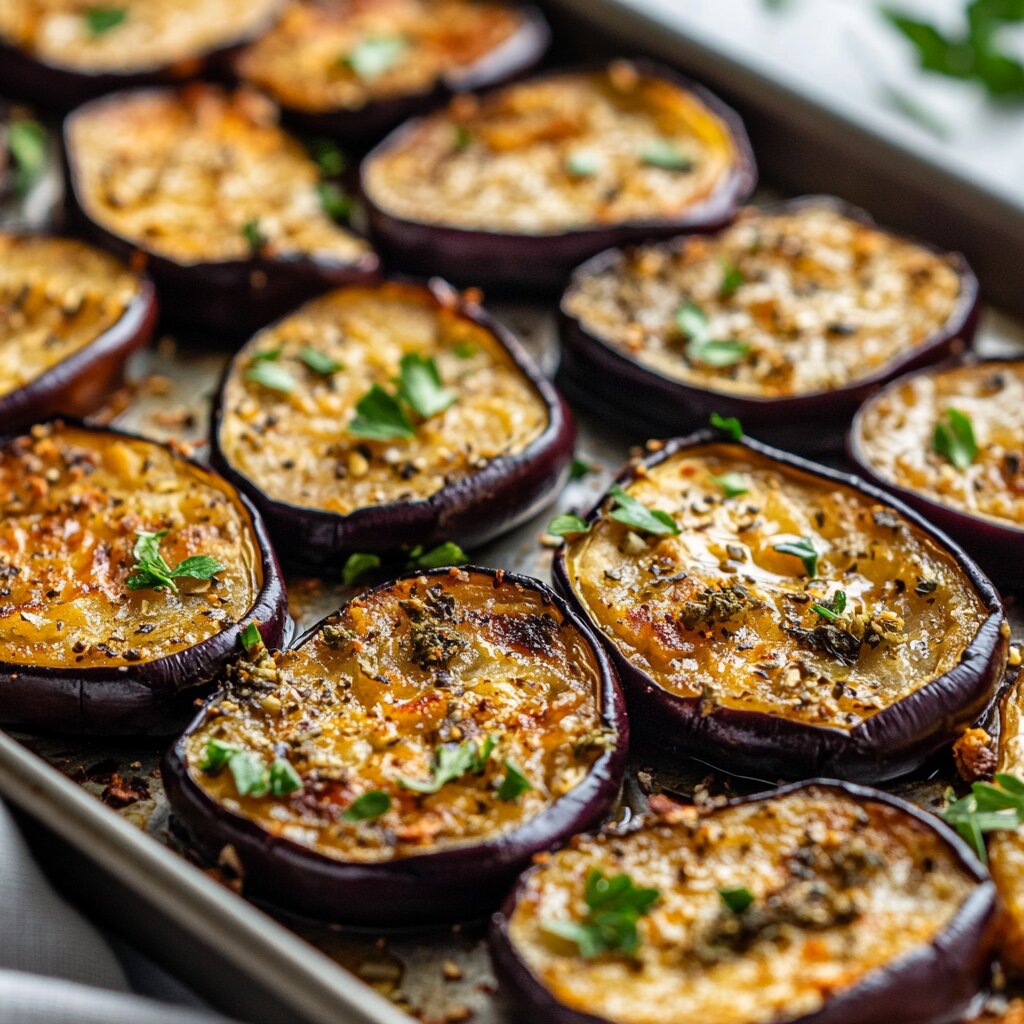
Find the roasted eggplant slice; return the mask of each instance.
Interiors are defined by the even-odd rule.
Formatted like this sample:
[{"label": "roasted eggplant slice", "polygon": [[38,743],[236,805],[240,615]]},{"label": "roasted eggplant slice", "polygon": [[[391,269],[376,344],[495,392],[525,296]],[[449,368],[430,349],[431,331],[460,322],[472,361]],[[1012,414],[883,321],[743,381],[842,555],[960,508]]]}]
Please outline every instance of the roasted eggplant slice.
[{"label": "roasted eggplant slice", "polygon": [[658,65],[620,61],[600,69],[551,73],[478,96],[456,96],[446,109],[401,126],[364,160],[361,174],[373,234],[384,251],[422,273],[424,268],[462,282],[543,288],[562,287],[573,266],[606,247],[653,236],[714,229],[729,221],[757,183],[753,156],[741,121],[715,97]]},{"label": "roasted eggplant slice", "polygon": [[378,136],[407,118],[428,109],[452,92],[496,84],[536,64],[547,46],[550,31],[538,10],[485,0],[293,0],[276,26],[240,53],[234,65],[237,76],[273,97],[289,116],[308,129],[350,140]]},{"label": "roasted eggplant slice", "polygon": [[194,699],[237,651],[240,631],[249,621],[258,621],[268,643],[282,643],[288,616],[283,584],[260,519],[245,499],[213,473],[163,445],[124,433],[54,422],[7,439],[0,446],[0,722],[71,732],[116,733],[173,732],[187,720]]},{"label": "roasted eggplant slice", "polygon": [[79,416],[95,411],[108,391],[121,380],[127,356],[148,341],[157,315],[154,286],[106,253],[70,239],[0,233],[0,424],[9,432],[55,414]]},{"label": "roasted eggplant slice", "polygon": [[1011,585],[1024,583],[1024,359],[974,362],[907,375],[868,400],[855,417],[849,436],[850,455],[869,478],[901,497],[961,543],[997,581]]},{"label": "roasted eggplant slice", "polygon": [[213,856],[230,843],[243,872],[246,891],[308,915],[377,926],[465,918],[493,908],[531,856],[602,820],[618,793],[624,766],[628,729],[615,672],[587,627],[541,583],[500,570],[469,568],[408,576],[365,593],[317,626],[291,650],[271,654],[258,647],[229,671],[222,691],[210,701],[167,756],[163,776],[173,810]]},{"label": "roasted eggplant slice", "polygon": [[939,360],[971,343],[977,318],[979,286],[960,254],[947,254],[876,227],[864,213],[827,197],[808,197],[761,210],[750,208],[719,234],[602,253],[579,268],[562,300],[563,376],[572,393],[606,415],[611,408],[649,434],[678,433],[705,424],[711,411],[740,417],[747,429],[792,448],[841,447],[845,422],[871,390],[905,370]]},{"label": "roasted eggplant slice", "polygon": [[929,1024],[957,1019],[987,975],[996,916],[994,888],[963,842],[925,813],[882,792],[815,780],[711,810],[673,807],[633,832],[580,839],[526,873],[492,925],[492,952],[503,991],[519,1002],[521,1019],[541,1024],[769,1024]]},{"label": "roasted eggplant slice", "polygon": [[229,95],[215,86],[198,85],[179,90],[144,90],[97,99],[72,113],[65,122],[69,191],[74,213],[87,233],[122,255],[141,250],[160,291],[163,312],[176,323],[241,338],[300,302],[332,286],[373,277],[378,261],[364,241],[333,222],[322,205],[318,168],[299,143],[276,127],[274,107],[264,98],[243,90]]},{"label": "roasted eggplant slice", "polygon": [[439,281],[428,286],[391,282],[340,289],[313,302],[256,335],[236,356],[223,379],[213,419],[213,464],[249,494],[264,514],[283,557],[315,567],[340,570],[344,551],[379,551],[452,540],[473,548],[533,515],[561,486],[570,460],[574,433],[568,409],[516,340],[467,296],[461,296]]},{"label": "roasted eggplant slice", "polygon": [[910,509],[858,480],[751,441],[730,443],[707,432],[668,443],[661,451],[624,471],[606,499],[590,512],[587,531],[572,535],[554,562],[557,585],[594,621],[612,651],[627,690],[637,735],[650,746],[706,757],[720,767],[767,779],[827,774],[858,781],[889,779],[911,770],[980,714],[991,701],[1007,664],[1008,636],[998,595],[979,569],[957,548]]},{"label": "roasted eggplant slice", "polygon": [[10,0],[0,5],[0,92],[64,110],[101,94],[126,87],[176,81],[195,77],[231,50],[258,36],[274,22],[282,5],[281,0],[120,0],[117,4],[103,5],[77,0]]}]

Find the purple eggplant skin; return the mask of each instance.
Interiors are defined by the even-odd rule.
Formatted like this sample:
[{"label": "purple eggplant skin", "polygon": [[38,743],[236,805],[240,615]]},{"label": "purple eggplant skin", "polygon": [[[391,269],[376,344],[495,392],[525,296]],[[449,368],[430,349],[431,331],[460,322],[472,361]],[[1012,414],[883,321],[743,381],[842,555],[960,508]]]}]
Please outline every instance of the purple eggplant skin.
[{"label": "purple eggplant skin", "polygon": [[[865,784],[893,779],[913,771],[952,739],[958,727],[973,723],[992,703],[1006,668],[1010,640],[999,595],[985,574],[952,539],[890,494],[862,480],[745,437],[735,443],[787,467],[850,487],[873,501],[891,507],[947,550],[970,582],[988,613],[956,667],[851,729],[812,726],[764,713],[717,706],[708,711],[699,698],[684,698],[669,693],[623,655],[595,622],[595,629],[606,643],[625,687],[638,748],[666,752],[670,757],[698,756],[728,771],[745,772],[762,779],[831,776]],[[649,468],[683,450],[726,439],[716,431],[707,430],[666,442],[665,447],[639,463]],[[563,546],[552,563],[554,585],[584,616],[590,617],[571,587]],[[634,480],[635,468],[631,463],[613,481],[624,487]],[[588,524],[597,520],[603,499],[587,515]]]},{"label": "purple eggplant skin", "polygon": [[[278,646],[285,642],[292,628],[283,576],[261,516],[243,494],[236,494],[248,517],[259,550],[263,582],[252,608],[242,620],[186,650],[145,662],[110,669],[32,666],[0,660],[0,724],[49,732],[85,735],[170,735],[178,731],[194,712],[196,698],[206,696],[210,685],[225,663],[240,651],[240,633],[249,622],[256,621],[267,646]],[[104,436],[114,435],[155,443],[151,439],[117,429],[74,424]],[[196,460],[179,456],[208,475],[216,475]],[[13,434],[0,438],[0,448],[14,438]]]},{"label": "purple eggplant skin", "polygon": [[[982,567],[1000,586],[1010,589],[1024,586],[1024,528],[975,515],[945,504],[909,487],[903,487],[881,477],[874,469],[861,441],[865,411],[871,399],[854,416],[847,438],[847,455],[867,480],[903,501],[966,548]],[[898,388],[905,379],[919,374],[913,373],[892,382],[886,390]],[[983,366],[986,362],[1000,363],[1023,361],[1000,359],[978,360]],[[947,368],[949,364],[927,368],[919,373],[927,373]]]},{"label": "purple eggplant skin", "polygon": [[[375,864],[350,863],[328,857],[284,837],[271,835],[252,821],[221,806],[204,793],[187,772],[184,749],[189,735],[203,724],[209,707],[216,705],[223,695],[212,696],[163,759],[162,774],[171,809],[185,824],[202,851],[215,860],[224,845],[233,845],[243,869],[246,893],[310,917],[372,927],[406,927],[478,918],[498,905],[517,876],[534,855],[559,845],[578,832],[596,827],[609,812],[620,791],[625,767],[629,730],[622,693],[614,667],[590,629],[570,607],[540,581],[500,569],[464,566],[461,571],[492,577],[496,586],[509,584],[539,591],[590,644],[599,667],[603,725],[616,733],[616,744],[602,752],[581,783],[523,826],[495,839]],[[399,578],[445,577],[452,569],[442,568]],[[305,633],[293,646],[300,646],[319,630],[322,622]],[[394,581],[380,585],[369,593],[392,586]]]},{"label": "purple eggplant skin", "polygon": [[81,417],[94,412],[102,403],[104,398],[122,382],[125,364],[133,352],[146,346],[152,334],[158,315],[156,292],[152,282],[143,277],[139,293],[116,323],[83,348],[73,353],[18,390],[0,397],[0,422],[5,432],[20,430],[40,420],[54,416]]},{"label": "purple eggplant skin", "polygon": [[426,285],[442,302],[488,330],[511,355],[518,370],[530,381],[548,409],[548,424],[541,435],[519,453],[496,458],[479,471],[446,486],[427,499],[363,507],[345,515],[273,500],[229,462],[219,443],[229,365],[225,370],[214,404],[210,440],[212,465],[239,489],[247,493],[263,515],[283,560],[315,572],[336,575],[341,569],[344,553],[390,551],[451,541],[471,550],[525,522],[546,506],[565,484],[575,442],[575,427],[569,407],[534,362],[515,336],[468,296],[458,294],[444,282],[434,279]]},{"label": "purple eggplant skin", "polygon": [[[671,378],[640,363],[588,330],[561,305],[560,314],[561,361],[559,380],[573,399],[605,416],[610,412],[629,430],[642,437],[678,435],[706,424],[712,412],[739,418],[747,430],[779,447],[809,453],[842,450],[847,421],[870,394],[903,373],[945,360],[972,346],[980,311],[978,280],[963,255],[954,252],[951,258],[960,282],[960,294],[950,318],[933,337],[867,376],[833,390],[783,397],[765,398],[717,391]],[[792,212],[803,206],[828,204],[846,217],[877,228],[869,214],[834,197],[807,196],[769,206],[769,211]],[[577,268],[572,275],[573,282],[622,264],[627,256],[620,247],[602,252]],[[933,253],[945,255],[944,251],[921,240],[906,239]],[[673,248],[687,244],[686,236],[665,243]]]},{"label": "purple eggplant skin", "polygon": [[447,102],[456,93],[490,87],[505,83],[531,71],[541,60],[550,43],[551,31],[539,8],[527,6],[519,9],[523,21],[518,30],[498,48],[468,67],[451,69],[431,88],[413,93],[372,101],[359,108],[343,108],[327,111],[310,111],[288,106],[282,106],[282,115],[286,123],[303,132],[338,138],[348,146],[374,142],[407,119],[420,115]]},{"label": "purple eggplant skin", "polygon": [[[976,993],[987,980],[997,928],[998,911],[995,887],[967,845],[938,819],[906,801],[875,789],[827,779],[814,779],[732,801],[731,805],[764,801],[809,787],[832,790],[857,800],[885,804],[924,823],[941,833],[962,867],[978,884],[948,924],[932,941],[872,971],[848,989],[828,999],[822,1009],[804,1016],[780,1019],[779,1024],[935,1024],[959,1020]],[[491,921],[489,948],[501,990],[517,1005],[522,1019],[537,1024],[614,1024],[608,1019],[572,1009],[556,1000],[517,953],[510,932],[510,921],[520,895],[524,892],[528,871]]]},{"label": "purple eggplant skin", "polygon": [[712,196],[671,220],[657,219],[576,229],[554,234],[519,234],[462,228],[403,219],[376,205],[366,187],[366,168],[377,155],[404,143],[405,137],[416,130],[417,121],[410,121],[395,130],[367,155],[361,166],[361,191],[373,241],[384,257],[399,266],[437,274],[461,284],[551,293],[563,287],[573,268],[586,259],[606,249],[648,239],[715,231],[727,225],[754,191],[757,183],[757,169],[751,145],[741,118],[710,91],[660,64],[642,60],[632,62],[642,76],[656,76],[693,94],[716,117],[728,127],[736,152],[734,167]]},{"label": "purple eggplant skin", "polygon": [[[147,250],[91,219],[80,198],[70,128],[75,117],[91,108],[89,103],[67,115],[63,137],[67,219],[82,235],[126,260],[136,259],[140,251],[146,258],[145,269],[158,287],[163,317],[173,326],[215,338],[226,343],[236,343],[299,304],[335,287],[373,281],[378,277],[379,259],[374,252],[366,252],[356,262],[346,263],[309,256],[276,257],[257,252],[250,259],[184,263]],[[116,104],[123,94],[113,94],[91,102]]]}]

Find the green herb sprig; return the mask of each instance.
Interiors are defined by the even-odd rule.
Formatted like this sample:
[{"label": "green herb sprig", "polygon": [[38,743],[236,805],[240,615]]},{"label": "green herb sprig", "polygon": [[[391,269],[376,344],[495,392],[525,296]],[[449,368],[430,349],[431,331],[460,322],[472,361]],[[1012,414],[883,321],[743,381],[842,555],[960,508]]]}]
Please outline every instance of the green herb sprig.
[{"label": "green herb sprig", "polygon": [[719,895],[726,908],[735,914],[741,914],[749,908],[754,902],[754,895],[745,887],[719,889]]},{"label": "green herb sprig", "polygon": [[411,570],[418,569],[429,569],[466,564],[469,558],[459,545],[451,541],[447,541],[428,550],[421,545],[414,547],[409,553],[407,568]]},{"label": "green herb sprig", "polygon": [[932,446],[935,452],[945,458],[956,468],[962,470],[967,469],[977,457],[979,450],[975,437],[971,420],[967,415],[953,408],[947,408],[943,416],[936,424],[933,435]]},{"label": "green herb sprig", "polygon": [[845,609],[847,605],[847,594],[842,590],[837,590],[828,604],[823,604],[815,603],[811,605],[811,610],[818,615],[830,622],[835,622]]},{"label": "green herb sprig", "polygon": [[205,555],[190,556],[171,568],[159,552],[160,541],[169,531],[165,529],[157,532],[136,531],[137,538],[133,551],[135,562],[125,582],[126,587],[131,590],[151,589],[155,590],[168,589],[177,593],[178,589],[175,579],[188,578],[203,580],[210,579],[218,572],[224,571],[226,567],[211,556]]},{"label": "green herb sprig", "polygon": [[379,567],[382,561],[377,554],[356,552],[350,555],[345,562],[342,572],[343,582],[346,586],[351,586],[359,582],[366,574]]},{"label": "green herb sprig", "polygon": [[498,798],[504,802],[513,802],[526,792],[534,788],[524,771],[511,759],[505,759],[505,765],[506,773],[498,789]]},{"label": "green herb sprig", "polygon": [[712,337],[708,316],[699,307],[692,303],[686,303],[675,312],[675,322],[680,332],[687,340],[685,355],[692,362],[697,362],[713,368],[722,368],[734,365],[743,359],[751,350],[748,343],[733,339],[717,339]]},{"label": "green herb sprig", "polygon": [[401,358],[395,393],[391,393],[375,383],[356,405],[356,415],[348,424],[348,432],[354,436],[376,440],[409,439],[415,437],[415,428],[408,411],[415,412],[425,420],[443,412],[457,400],[457,392],[444,388],[434,359],[409,352]]},{"label": "green herb sprig", "polygon": [[546,532],[554,536],[565,537],[586,533],[590,530],[587,522],[580,516],[570,513],[556,515],[548,524]]},{"label": "green herb sprig", "polygon": [[7,134],[7,147],[12,159],[15,170],[13,182],[14,189],[17,195],[23,196],[34,186],[45,170],[47,150],[47,131],[38,121],[27,119],[17,119],[9,124]]},{"label": "green herb sprig", "polygon": [[212,739],[207,742],[199,766],[200,770],[208,774],[217,774],[226,766],[231,772],[237,792],[242,796],[260,797],[269,794],[278,797],[300,790],[303,786],[302,778],[286,758],[276,758],[269,767],[259,755],[222,740]]},{"label": "green herb sprig", "polygon": [[984,835],[996,831],[1014,830],[1024,824],[1024,781],[1013,775],[1005,773],[997,773],[994,777],[994,784],[979,782],[973,784],[970,793],[951,804],[941,815],[971,847],[982,862],[988,863]]},{"label": "green herb sprig", "polygon": [[128,12],[123,8],[108,6],[94,6],[85,9],[82,15],[90,35],[97,37],[105,34],[125,21]]},{"label": "green herb sprig", "polygon": [[390,795],[383,790],[370,790],[355,799],[342,815],[343,820],[350,821],[362,821],[371,820],[380,816],[390,810],[392,803]]},{"label": "green herb sprig", "polygon": [[819,553],[810,538],[802,537],[795,541],[786,541],[773,545],[773,551],[794,556],[800,559],[803,565],[806,575],[811,578],[816,578]]},{"label": "green herb sprig", "polygon": [[725,417],[716,412],[712,412],[709,421],[710,426],[724,433],[730,439],[734,441],[738,441],[742,439],[744,431],[741,423],[739,419],[735,417]]},{"label": "green herb sprig", "polygon": [[662,510],[651,509],[629,495],[618,485],[613,485],[608,492],[614,503],[609,517],[639,531],[660,536],[674,536],[680,534],[680,529],[670,514]]},{"label": "green herb sprig", "polygon": [[737,497],[747,493],[749,489],[746,481],[742,474],[738,472],[733,471],[717,476],[713,475],[710,477],[711,481],[721,489],[726,497]]},{"label": "green herb sprig", "polygon": [[674,143],[666,139],[660,139],[652,142],[645,147],[641,153],[641,161],[644,165],[680,172],[689,172],[695,167],[694,161],[683,153]]},{"label": "green herb sprig", "polygon": [[430,779],[424,780],[401,777],[397,780],[402,787],[423,794],[436,794],[445,785],[470,773],[479,774],[483,772],[497,742],[497,736],[488,735],[480,745],[472,739],[456,745],[450,744],[443,745],[435,749],[432,761]]}]

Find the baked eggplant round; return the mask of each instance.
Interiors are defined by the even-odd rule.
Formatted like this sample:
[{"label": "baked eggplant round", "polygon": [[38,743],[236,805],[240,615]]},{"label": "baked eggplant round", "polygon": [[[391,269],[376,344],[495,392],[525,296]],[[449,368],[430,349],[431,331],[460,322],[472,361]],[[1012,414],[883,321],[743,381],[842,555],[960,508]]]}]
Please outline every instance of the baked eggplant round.
[{"label": "baked eggplant round", "polygon": [[994,579],[1009,586],[1024,583],[1024,359],[976,361],[927,370],[905,376],[870,398],[856,415],[849,433],[848,453],[868,478],[900,497],[965,546]]},{"label": "baked eggplant round", "polygon": [[277,126],[274,104],[250,91],[227,93],[216,86],[197,84],[178,90],[142,90],[112,95],[84,105],[66,118],[64,130],[70,210],[84,232],[121,255],[142,251],[159,290],[164,315],[178,324],[233,338],[244,337],[307,298],[331,287],[376,276],[377,259],[365,241],[335,223],[322,206],[319,169],[300,144]]},{"label": "baked eggplant round", "polygon": [[859,480],[751,441],[729,442],[707,432],[668,442],[661,451],[623,471],[610,492],[589,514],[587,532],[572,535],[554,560],[556,584],[594,623],[611,650],[627,690],[637,741],[651,749],[705,757],[719,767],[767,779],[825,774],[857,781],[884,781],[912,770],[981,714],[993,698],[1006,666],[1009,634],[995,588],[961,550],[909,508]]},{"label": "baked eggplant round", "polygon": [[195,78],[233,49],[258,36],[274,22],[281,7],[281,0],[122,0],[116,5],[84,5],[66,0],[34,0],[0,5],[0,92],[31,100],[45,106],[67,109],[95,96],[121,88]]},{"label": "baked eggplant round", "polygon": [[282,643],[289,622],[284,587],[262,523],[246,499],[215,474],[165,445],[117,431],[54,421],[0,442],[0,722],[66,732],[143,734],[176,732],[190,716],[193,700],[236,653],[242,626],[255,619],[269,644]]},{"label": "baked eggplant round", "polygon": [[340,572],[343,552],[379,552],[451,540],[471,549],[522,522],[549,501],[565,480],[575,435],[569,410],[515,338],[473,301],[438,280],[426,285],[392,281],[376,285],[347,287],[315,300],[258,334],[244,346],[226,370],[215,405],[211,440],[213,464],[251,497],[266,519],[283,558],[321,570]]},{"label": "baked eggplant round", "polygon": [[577,269],[561,303],[563,353],[561,377],[572,395],[646,433],[676,434],[705,424],[711,412],[740,417],[746,428],[785,447],[806,450],[842,446],[846,422],[870,391],[906,370],[941,360],[971,343],[978,315],[978,282],[963,257],[883,230],[861,211],[829,197],[806,197],[762,209],[749,208],[720,233],[601,253]]},{"label": "baked eggplant round", "polygon": [[413,268],[424,268],[461,282],[537,289],[562,287],[574,265],[608,246],[687,231],[712,230],[728,222],[756,185],[756,170],[750,144],[738,116],[710,93],[656,64],[617,61],[603,68],[549,73],[478,96],[458,95],[442,110],[401,126],[368,155],[361,166],[361,181],[373,236],[384,253]]},{"label": "baked eggplant round", "polygon": [[492,924],[492,952],[502,989],[518,1002],[523,1018],[541,1024],[786,1024],[926,1024],[957,1019],[987,976],[996,923],[994,887],[964,843],[929,815],[887,793],[817,780],[710,809],[672,807],[630,833],[581,838],[526,873]]},{"label": "baked eggplant round", "polygon": [[614,669],[586,626],[543,583],[499,570],[467,567],[406,576],[365,593],[322,622],[288,651],[271,654],[262,648],[228,671],[224,684],[166,756],[163,777],[172,807],[211,856],[230,844],[236,853],[247,892],[314,917],[381,926],[470,918],[493,908],[532,856],[601,821],[619,794],[628,736],[622,699]]},{"label": "baked eggplant round", "polygon": [[454,92],[494,85],[535,65],[546,49],[551,33],[538,9],[487,0],[293,0],[274,28],[239,53],[234,62],[235,75],[276,99],[287,116],[306,129],[340,137],[346,142],[377,137],[412,115],[426,111]]},{"label": "baked eggplant round", "polygon": [[157,308],[153,285],[110,255],[78,241],[63,238],[0,232],[0,409],[0,422],[8,432],[57,414],[82,416],[95,411],[107,393],[122,380],[125,362],[133,351],[145,345],[153,330]]}]

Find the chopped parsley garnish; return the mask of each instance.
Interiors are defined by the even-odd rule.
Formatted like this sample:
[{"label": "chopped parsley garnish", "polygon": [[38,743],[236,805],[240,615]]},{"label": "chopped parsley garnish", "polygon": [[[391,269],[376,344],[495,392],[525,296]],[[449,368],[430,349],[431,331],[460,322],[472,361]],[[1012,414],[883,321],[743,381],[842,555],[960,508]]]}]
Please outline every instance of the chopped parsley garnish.
[{"label": "chopped parsley garnish", "polygon": [[589,150],[580,149],[572,152],[566,156],[565,165],[567,172],[574,177],[590,177],[597,173],[600,166],[600,160],[597,154]]},{"label": "chopped parsley garnish", "polygon": [[575,514],[568,513],[555,516],[549,523],[547,527],[547,532],[552,535],[561,537],[588,532],[590,528],[583,518]]},{"label": "chopped parsley garnish", "polygon": [[242,228],[242,233],[250,249],[254,253],[258,253],[261,248],[269,241],[261,229],[257,218],[246,221]]},{"label": "chopped parsley garnish", "polygon": [[398,396],[422,417],[427,419],[447,409],[457,400],[457,393],[442,386],[440,375],[434,357],[424,357],[416,353],[408,353],[401,358],[398,385]]},{"label": "chopped parsley garnish", "polygon": [[267,353],[260,354],[252,359],[245,373],[245,380],[275,391],[287,394],[295,391],[297,386],[295,378],[289,370],[276,361],[281,351],[277,349],[277,354]]},{"label": "chopped parsley garnish", "polygon": [[345,368],[343,364],[311,346],[306,345],[300,352],[300,360],[313,372],[326,376],[331,375]]},{"label": "chopped parsley garnish", "polygon": [[809,538],[802,537],[795,541],[786,541],[773,545],[773,551],[794,556],[801,560],[806,575],[812,578],[816,577],[819,553]]},{"label": "chopped parsley garnish", "polygon": [[473,136],[471,129],[467,126],[463,124],[457,124],[454,126],[453,139],[453,144],[456,150],[460,151],[465,151],[472,144]]},{"label": "chopped parsley garnish", "polygon": [[596,471],[594,466],[578,457],[574,456],[571,463],[569,475],[570,480],[578,480]]},{"label": "chopped parsley garnish", "polygon": [[342,815],[343,820],[352,821],[366,821],[380,816],[390,810],[392,803],[390,795],[383,790],[371,790],[359,796],[353,801]]},{"label": "chopped parsley garnish", "polygon": [[451,541],[447,541],[429,550],[424,550],[423,546],[416,546],[409,552],[408,569],[427,569],[466,564],[468,557],[458,544]]},{"label": "chopped parsley garnish", "polygon": [[734,264],[724,261],[721,263],[722,269],[722,279],[719,288],[719,296],[723,298],[729,298],[734,294],[745,281],[743,273]]},{"label": "chopped parsley garnish", "polygon": [[499,787],[498,792],[499,799],[505,802],[515,801],[520,795],[534,788],[532,784],[519,766],[512,759],[505,759],[506,774]]},{"label": "chopped parsley garnish", "polygon": [[226,766],[230,770],[239,795],[259,797],[269,793],[274,796],[283,796],[301,789],[303,785],[301,777],[287,759],[279,757],[274,760],[269,769],[259,755],[230,743],[216,739],[212,739],[207,742],[199,768],[205,773],[216,774]]},{"label": "chopped parsley garnish", "polygon": [[250,359],[251,364],[264,361],[278,361],[283,352],[283,345],[272,349],[267,349],[261,350],[253,354]]},{"label": "chopped parsley garnish", "polygon": [[479,350],[478,346],[469,342],[463,342],[454,346],[453,351],[456,356],[461,359],[468,359],[476,355]]},{"label": "chopped parsley garnish", "polygon": [[480,745],[472,739],[459,744],[447,744],[436,748],[432,759],[431,776],[429,780],[422,780],[400,777],[398,781],[402,787],[422,794],[435,794],[445,785],[470,773],[479,774],[483,772],[497,742],[497,737],[489,734]]},{"label": "chopped parsley garnish", "polygon": [[266,795],[270,786],[269,772],[263,760],[256,753],[242,750],[229,756],[227,763],[239,795],[257,797]]},{"label": "chopped parsley garnish", "polygon": [[686,303],[675,312],[676,324],[680,332],[687,340],[685,351],[686,358],[693,362],[698,362],[713,368],[722,368],[730,366],[742,360],[751,351],[748,343],[733,339],[717,339],[712,337],[709,320],[704,312],[692,303]]},{"label": "chopped parsley garnish", "polygon": [[340,175],[345,169],[347,165],[347,160],[343,151],[331,139],[320,138],[312,140],[309,144],[310,153],[324,176],[333,177]]},{"label": "chopped parsley garnish", "polygon": [[99,36],[104,34],[122,23],[127,18],[127,11],[123,8],[108,6],[94,6],[85,9],[82,15],[89,33],[93,36]]},{"label": "chopped parsley garnish", "polygon": [[348,423],[348,432],[354,436],[375,440],[410,439],[416,436],[414,428],[399,400],[375,383],[356,405],[356,416]]},{"label": "chopped parsley garnish", "polygon": [[642,532],[660,536],[673,536],[680,534],[680,529],[671,516],[665,511],[649,508],[630,496],[618,485],[613,485],[609,493],[615,504],[609,515],[615,520]]},{"label": "chopped parsley garnish", "polygon": [[1024,781],[1011,774],[997,773],[994,777],[994,784],[979,781],[972,785],[971,792],[950,805],[942,814],[943,819],[955,828],[958,833],[972,848],[982,862],[987,862],[984,834],[995,831],[1014,830],[1024,824]]},{"label": "chopped parsley garnish", "polygon": [[745,479],[741,473],[733,471],[718,476],[712,475],[710,478],[713,483],[720,487],[726,497],[737,497],[747,493],[749,489]]},{"label": "chopped parsley garnish", "polygon": [[212,739],[207,742],[202,759],[199,765],[200,770],[206,773],[213,774],[221,770],[235,754],[240,753],[241,748],[233,744],[216,739]]},{"label": "chopped parsley garnish", "polygon": [[25,195],[39,179],[45,169],[47,149],[47,133],[43,125],[34,120],[24,119],[11,121],[8,127],[7,138],[7,146],[15,167],[13,186],[17,195]]},{"label": "chopped parsley garnish", "polygon": [[301,777],[288,760],[279,757],[272,763],[269,773],[269,785],[271,796],[282,796],[301,789],[303,785]]},{"label": "chopped parsley garnish", "polygon": [[444,411],[457,400],[457,393],[442,386],[440,375],[433,357],[424,357],[415,353],[409,353],[402,357],[394,395],[375,383],[356,405],[356,416],[349,422],[348,431],[354,436],[377,440],[410,439],[415,436],[415,429],[407,411],[412,410],[425,420]]},{"label": "chopped parsley garnish", "polygon": [[724,417],[713,411],[708,421],[712,427],[721,431],[727,435],[731,440],[738,441],[742,439],[743,435],[743,429],[741,423],[737,417]]},{"label": "chopped parsley garnish", "polygon": [[243,648],[247,653],[251,653],[259,648],[263,646],[263,640],[256,621],[248,622],[238,637]]},{"label": "chopped parsley garnish", "polygon": [[591,959],[605,952],[633,956],[639,947],[638,919],[650,910],[660,897],[659,889],[636,887],[628,874],[607,877],[596,867],[588,873],[584,894],[587,910],[579,921],[545,920],[541,927],[545,932],[574,943],[583,959]]},{"label": "chopped parsley garnish", "polygon": [[641,154],[641,161],[646,165],[674,171],[687,172],[692,170],[694,166],[694,161],[683,153],[675,144],[665,138],[648,144]]},{"label": "chopped parsley garnish", "polygon": [[742,914],[754,901],[754,896],[745,886],[736,888],[720,889],[719,894],[723,904],[732,912],[736,914]]},{"label": "chopped parsley garnish", "polygon": [[380,566],[381,560],[379,556],[369,553],[353,553],[347,558],[342,571],[343,582],[347,586],[352,586],[361,580],[367,573]]},{"label": "chopped parsley garnish", "polygon": [[360,79],[369,80],[377,77],[394,67],[403,57],[409,48],[409,44],[402,36],[394,35],[367,37],[341,58],[341,62],[350,68]]},{"label": "chopped parsley garnish", "polygon": [[209,555],[197,555],[186,558],[173,568],[169,566],[160,553],[160,541],[169,531],[165,529],[157,532],[136,531],[137,540],[133,550],[135,562],[126,581],[127,588],[131,590],[153,589],[158,590],[166,588],[178,592],[178,587],[174,581],[178,578],[208,579],[227,568]]},{"label": "chopped parsley garnish", "polygon": [[945,458],[958,469],[965,470],[974,462],[979,452],[970,418],[965,414],[953,408],[947,408],[943,416],[936,424],[934,431],[932,445],[934,451]]},{"label": "chopped parsley garnish", "polygon": [[847,598],[846,593],[842,590],[837,590],[827,605],[815,603],[811,605],[811,610],[821,617],[830,622],[835,622],[845,609],[847,604]]},{"label": "chopped parsley garnish", "polygon": [[354,207],[354,201],[341,186],[333,182],[319,182],[316,186],[321,205],[325,213],[334,221],[338,223],[346,223],[351,217]]}]

